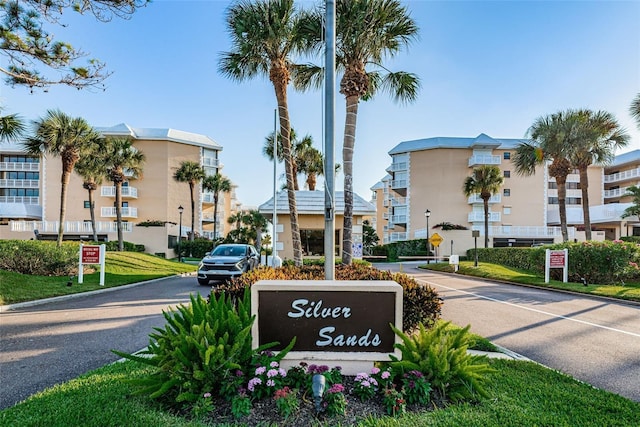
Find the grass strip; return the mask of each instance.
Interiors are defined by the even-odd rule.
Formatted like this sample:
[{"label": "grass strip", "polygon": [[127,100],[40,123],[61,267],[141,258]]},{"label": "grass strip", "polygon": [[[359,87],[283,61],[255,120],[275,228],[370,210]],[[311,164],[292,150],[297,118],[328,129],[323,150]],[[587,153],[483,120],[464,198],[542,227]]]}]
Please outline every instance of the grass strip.
[{"label": "grass strip", "polygon": [[[609,297],[632,301],[640,301],[640,283],[627,283],[616,285],[588,284],[586,287],[581,283],[564,282],[555,280],[550,280],[548,284],[544,282],[544,277],[536,274],[530,271],[494,264],[482,262],[476,268],[473,261],[461,261],[457,274],[469,276],[485,278],[529,285],[546,288],[564,290],[586,294]],[[438,263],[434,264],[426,264],[419,266],[422,268],[444,272],[454,272],[453,266],[445,263]]]},{"label": "grass strip", "polygon": [[0,304],[10,304],[84,292],[129,284],[184,273],[196,271],[197,266],[173,261],[147,254],[135,252],[107,252],[105,264],[105,286],[99,286],[99,271],[84,275],[84,284],[77,284],[77,277],[73,278],[71,286],[67,286],[70,277],[35,276],[0,270]]}]

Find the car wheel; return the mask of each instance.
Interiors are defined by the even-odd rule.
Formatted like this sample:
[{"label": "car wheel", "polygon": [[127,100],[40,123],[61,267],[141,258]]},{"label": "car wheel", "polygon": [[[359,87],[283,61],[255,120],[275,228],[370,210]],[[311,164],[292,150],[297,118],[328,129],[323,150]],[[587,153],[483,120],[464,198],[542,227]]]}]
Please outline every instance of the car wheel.
[{"label": "car wheel", "polygon": [[209,280],[207,279],[203,279],[199,278],[197,279],[199,284],[200,285],[205,286],[209,284]]}]

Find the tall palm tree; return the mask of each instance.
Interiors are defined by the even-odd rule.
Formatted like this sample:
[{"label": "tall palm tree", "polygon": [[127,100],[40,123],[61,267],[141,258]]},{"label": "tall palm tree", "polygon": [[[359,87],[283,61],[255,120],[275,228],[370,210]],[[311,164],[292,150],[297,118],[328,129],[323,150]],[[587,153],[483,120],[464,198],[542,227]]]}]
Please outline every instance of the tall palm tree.
[{"label": "tall palm tree", "polygon": [[203,180],[203,189],[213,193],[214,203],[214,228],[213,233],[214,239],[217,239],[217,218],[218,208],[219,194],[220,192],[227,193],[231,192],[232,188],[232,184],[229,179],[216,172],[216,175],[210,175],[206,176]]},{"label": "tall palm tree", "polygon": [[259,254],[261,253],[262,239],[262,232],[266,229],[267,225],[267,221],[265,217],[257,210],[252,210],[247,213],[245,220],[245,224],[248,226],[250,235],[254,242],[254,245]]},{"label": "tall palm tree", "polygon": [[88,196],[91,224],[92,228],[93,240],[97,242],[97,235],[95,215],[95,203],[93,197],[94,192],[106,177],[105,161],[102,157],[102,145],[96,141],[93,145],[93,151],[87,153],[79,159],[75,166],[74,170],[83,180],[83,188],[87,190]]},{"label": "tall palm tree", "polygon": [[273,85],[277,102],[287,185],[292,237],[294,263],[298,266],[302,266],[302,251],[294,186],[294,172],[291,152],[290,131],[287,90],[294,65],[289,57],[304,48],[304,41],[299,30],[300,16],[294,6],[294,0],[267,0],[245,1],[236,1],[228,10],[226,17],[227,25],[232,45],[231,51],[223,53],[220,60],[219,69],[221,73],[237,81],[243,81],[260,76],[267,76]]},{"label": "tall palm tree", "polygon": [[632,117],[636,120],[638,128],[640,128],[640,93],[638,93],[635,98],[634,98],[630,107],[630,113]]},{"label": "tall palm tree", "polygon": [[[305,135],[302,139],[298,139],[295,131],[292,127],[290,135],[292,159],[294,174],[294,187],[295,191],[299,191],[298,174],[302,173],[306,175],[306,182],[313,181],[313,187],[309,190],[315,190],[315,177],[323,172],[323,160],[321,152],[313,146],[313,138],[309,135]],[[272,131],[265,139],[263,150],[263,154],[273,162],[274,144],[274,134]],[[278,161],[283,162],[282,147],[282,139],[278,133]]]},{"label": "tall palm tree", "polygon": [[632,216],[638,216],[640,219],[640,187],[633,185],[626,189],[626,196],[632,196],[632,205],[625,209],[625,211],[621,214],[621,218],[626,218]]},{"label": "tall palm tree", "polygon": [[576,143],[575,120],[564,112],[558,112],[553,114],[537,118],[527,132],[531,142],[519,144],[512,159],[517,173],[524,176],[529,176],[534,174],[538,166],[544,165],[549,162],[548,171],[550,176],[555,178],[557,185],[559,211],[561,230],[563,241],[568,241],[566,202],[566,183],[567,177],[573,169],[571,163],[568,159]]},{"label": "tall palm tree", "polygon": [[[10,115],[0,115],[0,142],[7,142],[11,140],[16,139],[23,135],[26,130],[25,124],[19,115],[14,114]],[[0,113],[2,112],[2,108],[0,108]]]},{"label": "tall palm tree", "polygon": [[[404,72],[391,72],[383,64],[383,60],[392,58],[416,39],[419,30],[416,23],[399,0],[336,0],[336,68],[343,73],[340,83],[340,93],[344,95],[346,103],[346,113],[342,155],[344,179],[344,213],[342,247],[342,262],[350,265],[352,257],[353,197],[353,162],[358,108],[360,100],[366,101],[371,100],[378,91],[388,92],[394,100],[403,103],[415,101],[420,86],[419,79],[415,74]],[[303,89],[319,85],[322,81],[319,75],[323,70],[319,67],[309,66],[297,68],[295,76],[296,87]],[[307,37],[316,36],[314,50],[319,52],[324,44],[322,14],[317,12],[315,21],[305,21],[304,27]]]},{"label": "tall palm tree", "polygon": [[189,240],[193,242],[195,235],[195,198],[194,191],[196,186],[207,176],[203,166],[201,166],[198,162],[190,161],[183,161],[174,174],[174,179],[179,182],[186,182],[189,184],[191,209],[191,230],[189,234]]},{"label": "tall palm tree", "polygon": [[473,169],[472,174],[464,180],[463,191],[466,197],[476,194],[478,194],[483,201],[484,213],[484,240],[485,248],[488,248],[489,238],[489,199],[495,194],[499,193],[501,187],[504,179],[499,168],[491,165],[484,165]]},{"label": "tall palm tree", "polygon": [[310,145],[304,147],[300,153],[297,162],[299,171],[307,176],[305,181],[309,190],[314,192],[317,182],[317,176],[323,175],[324,171],[324,159],[322,153],[316,148]]},{"label": "tall palm tree", "polygon": [[569,158],[574,167],[578,169],[580,177],[584,226],[586,240],[592,240],[592,232],[589,208],[590,204],[588,191],[589,187],[587,170],[589,166],[593,164],[606,165],[614,159],[616,150],[625,147],[629,141],[629,136],[620,126],[612,114],[605,111],[594,112],[590,110],[567,111],[567,115],[575,116],[577,139]]},{"label": "tall palm tree", "polygon": [[89,148],[92,142],[99,138],[99,134],[82,118],[78,117],[74,118],[58,110],[48,110],[45,116],[33,122],[35,129],[35,134],[27,138],[24,144],[25,150],[32,155],[50,155],[61,158],[62,166],[59,225],[58,229],[57,246],[61,246],[64,232],[64,223],[66,212],[67,189],[70,177],[76,163]]},{"label": "tall palm tree", "polygon": [[122,225],[122,184],[128,179],[136,179],[142,176],[143,165],[145,161],[145,155],[134,147],[131,140],[124,138],[107,138],[105,141],[103,155],[107,176],[113,183],[116,189],[116,199],[115,203],[118,243],[118,251],[124,251]]}]

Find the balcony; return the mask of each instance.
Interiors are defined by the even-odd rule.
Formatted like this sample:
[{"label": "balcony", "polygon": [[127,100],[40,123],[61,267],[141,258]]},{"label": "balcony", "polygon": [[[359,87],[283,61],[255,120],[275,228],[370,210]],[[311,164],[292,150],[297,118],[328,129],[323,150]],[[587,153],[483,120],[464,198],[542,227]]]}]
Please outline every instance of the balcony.
[{"label": "balcony", "polygon": [[40,163],[15,162],[0,162],[0,171],[39,171]]},{"label": "balcony", "polygon": [[390,202],[392,207],[393,206],[395,207],[400,206],[406,206],[407,204],[407,202],[406,197],[392,197],[388,199]]},{"label": "balcony", "polygon": [[[481,198],[479,194],[471,195],[468,199],[468,203],[471,204],[483,204],[484,202],[482,198]],[[490,204],[495,203],[500,203],[501,201],[502,195],[500,194],[495,194],[490,197],[489,202]]]},{"label": "balcony", "polygon": [[203,166],[207,167],[211,167],[218,168],[219,166],[219,159],[207,157],[204,157],[202,163]]},{"label": "balcony", "polygon": [[407,233],[405,232],[396,232],[392,233],[389,233],[388,238],[388,243],[396,242],[401,241],[406,241],[407,239]]},{"label": "balcony", "polygon": [[214,202],[214,195],[213,193],[205,192],[202,195],[202,203],[211,204],[215,203]]},{"label": "balcony", "polygon": [[[121,186],[121,196],[124,198],[129,198],[138,199],[138,192],[137,188],[129,186]],[[116,186],[101,186],[101,196],[106,197],[116,197]]]},{"label": "balcony", "polygon": [[407,187],[407,180],[405,179],[399,179],[397,180],[392,180],[391,183],[391,188],[394,189],[406,189]]},{"label": "balcony", "polygon": [[407,222],[407,215],[392,215],[390,221],[391,222],[395,224],[406,224]]},{"label": "balcony", "polygon": [[390,173],[401,171],[406,171],[408,168],[408,162],[404,161],[400,162],[394,162],[385,170]]},{"label": "balcony", "polygon": [[635,178],[640,178],[640,168],[624,171],[604,176],[604,183],[612,183]]},{"label": "balcony", "polygon": [[501,156],[487,155],[475,155],[470,157],[468,162],[468,166],[473,167],[479,165],[500,165],[502,160]]},{"label": "balcony", "polygon": [[[37,230],[41,233],[57,233],[59,221],[11,221],[10,224],[11,231],[19,232],[32,231]],[[91,223],[83,221],[64,221],[64,233],[92,233]],[[96,232],[101,233],[108,233],[117,232],[117,224],[114,222],[97,221],[96,224]],[[132,232],[134,224],[122,222],[122,230],[125,232]]]},{"label": "balcony", "polygon": [[0,179],[0,188],[38,188],[40,180],[22,179]]},{"label": "balcony", "polygon": [[613,198],[622,197],[626,195],[628,187],[624,187],[620,188],[607,190],[604,190],[604,198]]},{"label": "balcony", "polygon": [[[468,215],[468,222],[484,222],[485,218],[485,216],[483,212],[473,212]],[[500,222],[501,220],[501,213],[497,212],[489,212],[489,222]]]},{"label": "balcony", "polygon": [[[121,210],[121,216],[124,218],[138,218],[137,208],[131,207],[122,207]],[[116,207],[101,207],[101,216],[105,217],[116,218]]]},{"label": "balcony", "polygon": [[0,203],[12,203],[28,205],[39,205],[40,201],[39,197],[35,196],[0,196]]}]

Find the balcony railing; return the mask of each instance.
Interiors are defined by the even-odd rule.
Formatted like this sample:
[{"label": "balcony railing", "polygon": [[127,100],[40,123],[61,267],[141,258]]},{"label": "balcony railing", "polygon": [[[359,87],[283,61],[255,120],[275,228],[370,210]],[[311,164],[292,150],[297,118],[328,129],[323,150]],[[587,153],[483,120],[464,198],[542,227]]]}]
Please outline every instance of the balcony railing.
[{"label": "balcony railing", "polygon": [[388,172],[392,172],[405,171],[408,169],[408,162],[404,161],[400,162],[394,162],[386,169]]},{"label": "balcony railing", "polygon": [[[36,230],[40,233],[57,233],[58,229],[59,221],[10,221],[10,227],[11,231],[20,232],[32,232]],[[83,221],[64,221],[64,233],[92,233],[91,223]],[[96,224],[96,232],[103,233],[108,233],[117,232],[117,224],[113,222],[98,221]],[[132,232],[134,223],[122,222],[122,230],[125,232]]]},{"label": "balcony railing", "polygon": [[[123,198],[138,198],[138,192],[137,188],[129,186],[122,186],[121,189],[121,194]],[[101,196],[108,197],[116,197],[116,186],[101,186]]]},{"label": "balcony railing", "polygon": [[15,162],[0,162],[0,171],[39,171],[39,163]]},{"label": "balcony railing", "polygon": [[407,222],[407,215],[392,215],[390,221],[394,223],[395,224],[406,224]]},{"label": "balcony railing", "polygon": [[501,156],[487,155],[475,155],[470,157],[468,162],[468,166],[470,167],[478,165],[500,165],[502,160]]},{"label": "balcony railing", "polygon": [[[561,228],[559,227],[533,226],[489,226],[489,235],[495,237],[532,238],[553,238],[562,236]],[[426,228],[422,228],[415,231],[414,236],[415,239],[424,239],[426,236]],[[574,238],[575,234],[575,227],[568,227],[569,238]],[[484,226],[477,226],[473,228],[479,231],[480,235],[484,236]]]},{"label": "balcony railing", "polygon": [[389,243],[401,241],[406,241],[407,239],[407,232],[392,232],[394,233],[389,233],[387,243]]},{"label": "balcony railing", "polygon": [[0,196],[0,203],[13,203],[29,205],[39,205],[40,201],[39,197],[35,196]]},{"label": "balcony railing", "polygon": [[391,187],[394,189],[403,188],[407,188],[407,180],[405,179],[400,179],[398,180],[392,180],[391,183]]},{"label": "balcony railing", "polygon": [[624,171],[604,176],[604,183],[610,183],[636,178],[640,178],[640,168]]},{"label": "balcony railing", "polygon": [[[122,207],[121,210],[121,216],[127,218],[137,218],[138,216],[137,208],[131,207]],[[101,207],[101,217],[111,217],[116,218],[116,207]]]},{"label": "balcony railing", "polygon": [[216,167],[216,169],[219,165],[219,159],[207,157],[204,157],[203,160],[203,166],[208,167]]},{"label": "balcony railing", "polygon": [[0,188],[39,188],[39,180],[23,179],[0,179]]},{"label": "balcony railing", "polygon": [[621,188],[605,190],[604,193],[604,198],[612,198],[625,196],[629,187],[623,187]]},{"label": "balcony railing", "polygon": [[390,202],[392,206],[406,206],[407,204],[407,199],[404,197],[392,197],[388,199]]},{"label": "balcony railing", "polygon": [[[480,195],[476,194],[471,196],[468,199],[468,203],[471,204],[483,204],[484,202]],[[492,203],[500,203],[502,195],[500,194],[495,194],[490,197],[489,201],[490,205]]]},{"label": "balcony railing", "polygon": [[[485,217],[484,213],[480,212],[473,212],[468,215],[468,222],[484,222],[485,218]],[[489,212],[489,222],[497,222],[501,221],[501,213],[497,212]]]}]

